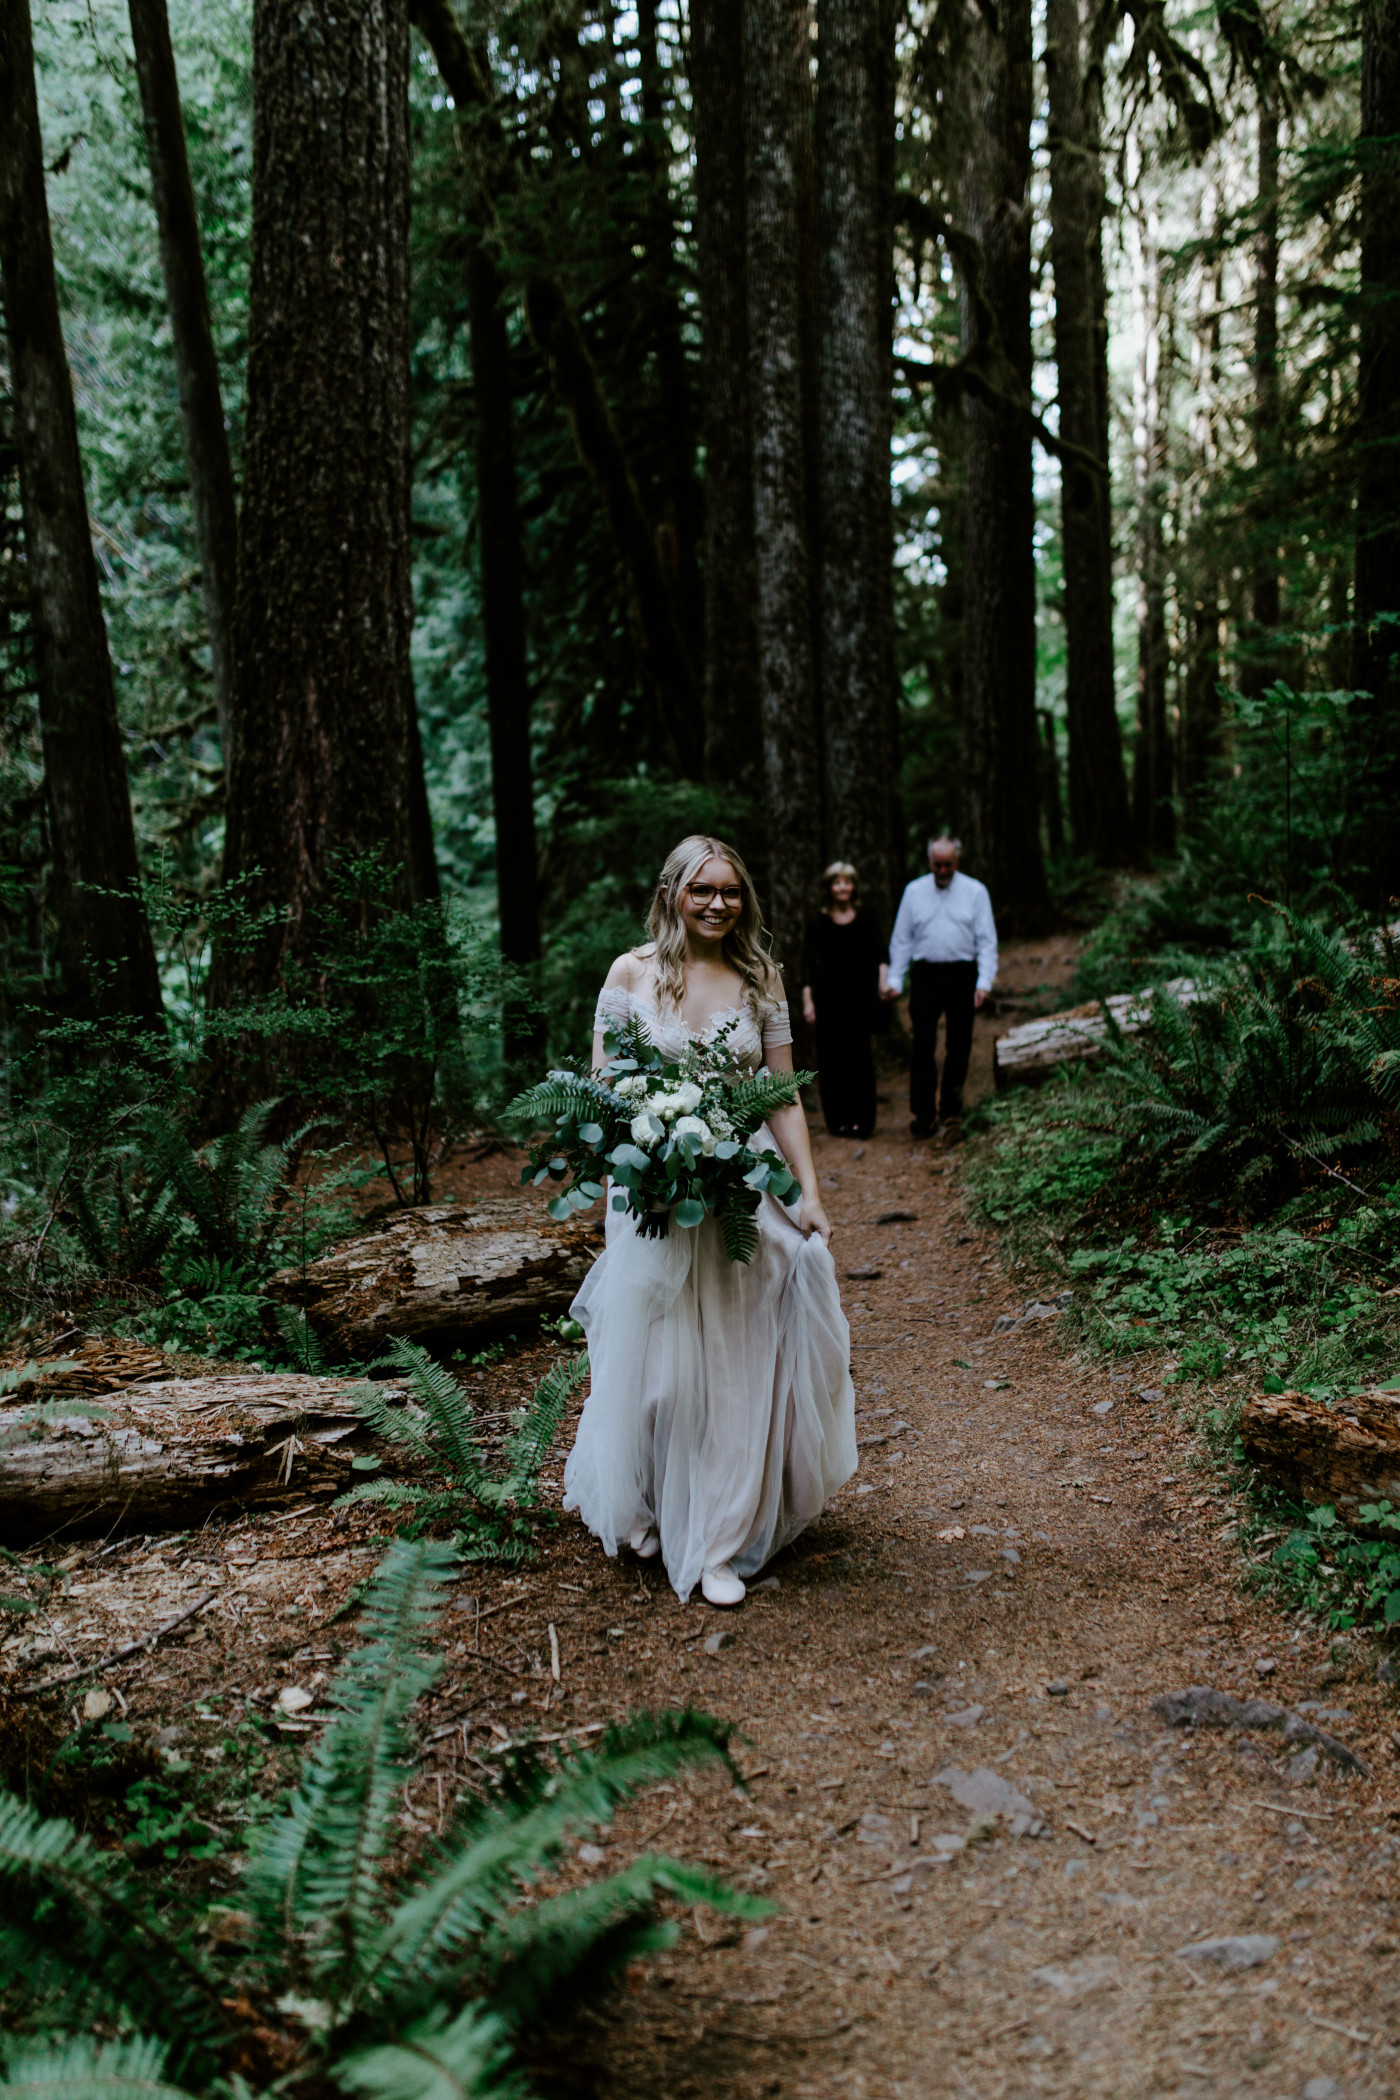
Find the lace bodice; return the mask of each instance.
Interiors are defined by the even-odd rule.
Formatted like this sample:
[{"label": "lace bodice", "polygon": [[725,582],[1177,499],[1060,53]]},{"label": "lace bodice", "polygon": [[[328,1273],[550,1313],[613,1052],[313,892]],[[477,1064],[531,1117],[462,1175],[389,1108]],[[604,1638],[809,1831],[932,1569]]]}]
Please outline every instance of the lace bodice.
[{"label": "lace bodice", "polygon": [[604,987],[599,996],[594,1023],[597,1032],[640,1016],[648,1039],[668,1058],[679,1057],[690,1042],[709,1043],[723,1025],[736,1023],[726,1040],[735,1065],[749,1072],[757,1070],[771,1050],[790,1044],[793,1040],[786,1001],[770,1001],[764,1010],[761,1031],[748,1005],[718,1010],[700,1031],[691,1031],[677,1013],[660,1014],[654,1003],[622,986]]}]

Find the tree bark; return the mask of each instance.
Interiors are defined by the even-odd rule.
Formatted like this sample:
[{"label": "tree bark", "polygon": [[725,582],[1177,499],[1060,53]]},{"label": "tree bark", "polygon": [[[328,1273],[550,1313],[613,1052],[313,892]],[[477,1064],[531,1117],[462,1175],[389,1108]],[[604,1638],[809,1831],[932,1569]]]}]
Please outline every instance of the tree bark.
[{"label": "tree bark", "polygon": [[28,0],[6,0],[0,11],[0,259],[32,609],[32,629],[55,879],[52,899],[65,1002],[80,1012],[130,1017],[152,1028],[164,1028],[159,978],[144,905],[110,658],[90,533],[74,402],[59,313],[44,176]]},{"label": "tree bark", "polygon": [[1076,850],[1110,866],[1131,858],[1132,830],[1116,705],[1113,633],[1113,570],[1107,420],[1107,340],[1101,303],[1103,186],[1100,158],[1098,85],[1084,73],[1080,0],[1047,0],[1047,73],[1050,125],[1051,217],[1060,436],[1101,466],[1097,475],[1085,462],[1061,462],[1061,505],[1067,659],[1068,792],[1070,827]]},{"label": "tree bark", "polygon": [[1065,856],[1066,842],[1055,719],[1049,708],[1038,710],[1042,735],[1041,752],[1041,801],[1045,819],[1046,844],[1049,855],[1057,860]]},{"label": "tree bark", "polygon": [[117,1527],[159,1529],[180,1521],[205,1522],[217,1508],[267,1507],[297,1497],[341,1494],[354,1484],[351,1446],[365,1447],[371,1439],[351,1401],[352,1381],[300,1375],[239,1374],[161,1380],[124,1393],[96,1413],[55,1414],[27,1435],[21,1426],[26,1409],[14,1409],[21,1433],[0,1439],[0,1524],[7,1539],[103,1534]]},{"label": "tree bark", "polygon": [[708,0],[691,14],[690,68],[695,166],[695,242],[701,328],[702,425],[705,448],[705,607],[704,700],[707,776],[758,802],[762,796],[763,763],[756,619],[756,576],[748,342],[744,128],[744,37],[742,0]]},{"label": "tree bark", "polygon": [[1167,399],[1169,381],[1170,329],[1162,304],[1160,258],[1153,235],[1142,228],[1142,271],[1144,327],[1137,388],[1139,649],[1137,731],[1132,782],[1134,827],[1141,847],[1153,854],[1169,854],[1175,847],[1172,752],[1167,707],[1166,567],[1163,526]]},{"label": "tree bark", "polygon": [[666,86],[658,42],[658,0],[638,0],[638,40],[641,112],[644,129],[642,162],[650,188],[643,212],[642,236],[654,335],[657,378],[665,428],[662,479],[664,513],[656,535],[659,558],[673,595],[676,619],[693,666],[704,665],[704,596],[699,554],[703,532],[703,498],[696,470],[696,422],[690,372],[684,346],[681,306],[676,292],[675,215],[671,193]]},{"label": "tree bark", "polygon": [[287,1269],[269,1281],[269,1296],[304,1310],[311,1323],[335,1347],[361,1356],[380,1351],[395,1335],[435,1345],[481,1337],[520,1321],[566,1311],[598,1251],[602,1226],[585,1215],[557,1224],[545,1215],[543,1203],[532,1193],[467,1207],[445,1205],[404,1210],[379,1229],[350,1240],[304,1268]]},{"label": "tree bark", "polygon": [[232,642],[237,560],[237,525],[234,487],[209,310],[198,221],[165,0],[129,0],[129,12],[160,240],[162,268],[170,318],[196,538],[201,567],[201,590],[210,647],[214,693],[225,769],[229,760]]},{"label": "tree bark", "polygon": [[1400,1502],[1400,1399],[1392,1392],[1373,1390],[1354,1392],[1344,1402],[1335,1406],[1309,1392],[1252,1393],[1244,1403],[1237,1430],[1249,1460],[1293,1497],[1334,1506],[1343,1522],[1364,1531],[1368,1526],[1357,1521],[1358,1507],[1381,1500]]},{"label": "tree bark", "polygon": [[821,861],[821,781],[810,585],[806,432],[801,184],[805,117],[797,73],[807,64],[808,11],[804,0],[748,0],[745,27],[747,270],[758,651],[771,875],[769,920],[792,997],[806,919],[813,907]]},{"label": "tree bark", "polygon": [[1249,634],[1239,680],[1245,693],[1261,693],[1280,675],[1275,636],[1281,617],[1278,537],[1280,410],[1278,283],[1279,253],[1279,111],[1276,95],[1262,88],[1256,103],[1257,143],[1257,174],[1253,367],[1254,399],[1253,413],[1256,499],[1251,520],[1252,558]]},{"label": "tree bark", "polygon": [[[510,351],[499,272],[488,250],[478,243],[468,258],[472,367],[476,417],[475,459],[482,618],[496,844],[495,857],[500,950],[508,962],[527,967],[538,961],[541,947],[531,743],[531,700],[527,664],[521,531],[517,493]],[[506,1057],[511,1062],[537,1047],[537,1024],[519,1014],[507,1017]]]},{"label": "tree bark", "polygon": [[358,0],[338,11],[307,11],[290,0],[257,0],[254,15],[254,198],[245,453],[235,648],[235,703],[225,856],[225,880],[243,882],[251,909],[272,907],[277,923],[254,947],[220,954],[210,995],[217,1005],[272,988],[290,959],[304,960],[318,910],[332,893],[337,855],[378,851],[388,866],[404,870],[398,895],[405,904],[433,894],[437,884],[423,835],[418,732],[409,654],[412,614],[410,551],[408,30],[404,0]]},{"label": "tree bark", "polygon": [[[963,769],[967,869],[988,883],[999,919],[1014,929],[1037,933],[1049,923],[1050,909],[1039,831],[1037,732],[1035,714],[1035,596],[1031,440],[1029,428],[991,403],[972,394],[965,398],[966,458]],[[1006,0],[994,20],[969,6],[966,28],[966,79],[972,122],[961,185],[961,214],[980,255],[980,286],[1003,354],[1028,398],[1031,380],[1029,185],[1032,59],[1030,0]],[[963,284],[963,347],[970,351],[980,339],[972,289]]]},{"label": "tree bark", "polygon": [[829,846],[860,869],[863,900],[884,929],[892,924],[895,880],[893,860],[892,623],[890,451],[891,439],[892,220],[880,134],[889,110],[885,82],[893,63],[891,11],[883,0],[819,0],[819,72],[817,111],[819,341],[818,345],[820,678]]},{"label": "tree bark", "polygon": [[1389,900],[1400,890],[1400,831],[1393,818],[1400,787],[1400,553],[1400,0],[1366,0],[1362,15],[1361,158],[1361,322],[1358,379],[1358,433],[1360,456],[1356,506],[1354,686],[1373,695],[1372,709],[1381,732],[1375,770],[1377,819],[1372,823],[1369,858],[1377,901]]}]

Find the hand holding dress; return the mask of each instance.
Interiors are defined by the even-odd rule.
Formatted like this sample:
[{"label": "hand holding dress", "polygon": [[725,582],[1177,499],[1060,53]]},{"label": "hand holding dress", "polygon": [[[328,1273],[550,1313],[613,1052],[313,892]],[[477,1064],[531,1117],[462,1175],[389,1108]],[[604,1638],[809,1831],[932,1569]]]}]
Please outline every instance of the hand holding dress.
[{"label": "hand holding dress", "polygon": [[[576,1510],[610,1556],[637,1531],[654,1524],[671,1584],[684,1601],[705,1570],[731,1562],[740,1576],[751,1576],[810,1522],[857,1467],[848,1331],[830,1252],[817,1236],[804,1237],[793,1213],[765,1193],[758,1212],[759,1247],[748,1265],[729,1261],[713,1217],[688,1230],[673,1223],[664,1238],[639,1235],[632,1215],[608,1209],[605,1248],[570,1308],[589,1339],[590,1391],[565,1473],[565,1508]],[[728,1050],[744,1072],[758,1070],[766,1050],[792,1041],[785,1003],[772,1001],[759,1022],[747,1007],[717,1013],[698,1035],[636,993],[617,986],[600,995],[596,1025],[601,1031],[637,1018],[662,1054],[675,1057],[729,1023]],[[765,1125],[749,1142],[757,1149],[777,1147]]]}]

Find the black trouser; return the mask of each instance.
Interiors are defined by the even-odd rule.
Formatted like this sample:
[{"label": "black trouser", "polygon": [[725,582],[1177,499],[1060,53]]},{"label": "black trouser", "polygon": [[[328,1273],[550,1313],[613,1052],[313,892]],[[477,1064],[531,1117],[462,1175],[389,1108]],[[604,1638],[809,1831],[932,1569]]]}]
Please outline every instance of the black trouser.
[{"label": "black trouser", "polygon": [[910,1017],[913,1035],[910,1081],[910,1110],[914,1122],[932,1124],[938,1102],[936,1048],[939,1014],[946,1018],[945,1055],[942,1079],[941,1116],[946,1121],[962,1114],[962,1090],[969,1063],[973,1028],[977,967],[976,961],[936,963],[914,961],[909,972]]}]

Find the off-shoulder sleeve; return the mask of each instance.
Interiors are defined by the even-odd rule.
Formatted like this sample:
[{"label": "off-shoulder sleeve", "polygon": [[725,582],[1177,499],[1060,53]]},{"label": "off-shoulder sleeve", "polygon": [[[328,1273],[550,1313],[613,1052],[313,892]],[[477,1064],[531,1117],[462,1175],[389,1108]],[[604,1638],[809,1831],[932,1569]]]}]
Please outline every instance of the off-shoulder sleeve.
[{"label": "off-shoulder sleeve", "polygon": [[789,1010],[786,1001],[778,1000],[768,1006],[765,1011],[762,1032],[762,1042],[765,1055],[771,1050],[791,1045],[794,1040],[789,1018]]},{"label": "off-shoulder sleeve", "polygon": [[605,986],[600,991],[595,1012],[594,1023],[595,1033],[605,1033],[609,1027],[624,1026],[631,1017],[630,994],[625,986]]}]

